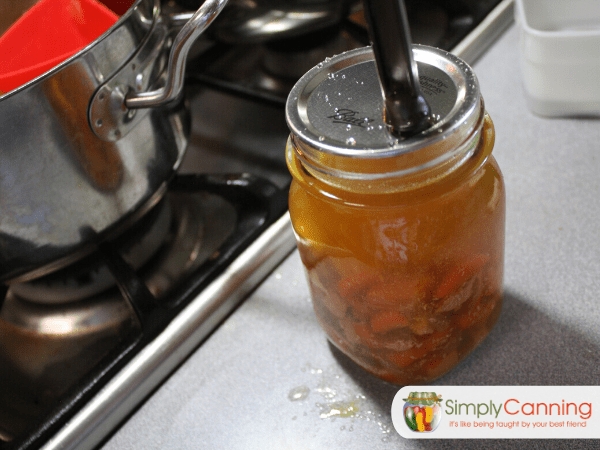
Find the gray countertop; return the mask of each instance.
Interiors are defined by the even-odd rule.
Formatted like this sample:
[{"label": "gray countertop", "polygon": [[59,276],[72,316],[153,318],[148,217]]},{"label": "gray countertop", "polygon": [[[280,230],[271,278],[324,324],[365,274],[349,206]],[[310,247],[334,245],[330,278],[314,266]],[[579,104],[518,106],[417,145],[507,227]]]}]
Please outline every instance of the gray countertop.
[{"label": "gray countertop", "polygon": [[[104,445],[103,449],[323,449],[512,448],[599,448],[593,441],[482,441],[464,440],[410,441],[399,436],[393,428],[390,416],[391,401],[399,388],[380,381],[357,368],[329,345],[314,316],[301,263],[296,250],[281,264],[196,352],[138,409]],[[518,32],[513,25],[474,66],[488,110],[496,126],[495,155],[503,171],[507,188],[507,207],[504,309],[497,325],[480,347],[449,374],[435,382],[439,385],[596,385],[600,379],[600,259],[597,254],[600,243],[600,160],[600,119],[547,119],[534,116],[526,107],[518,62]]]}]

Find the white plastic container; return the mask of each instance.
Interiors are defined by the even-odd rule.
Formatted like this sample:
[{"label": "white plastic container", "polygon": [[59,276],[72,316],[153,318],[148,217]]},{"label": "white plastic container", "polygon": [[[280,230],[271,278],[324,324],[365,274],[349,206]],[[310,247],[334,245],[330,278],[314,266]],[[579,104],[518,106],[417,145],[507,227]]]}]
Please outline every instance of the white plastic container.
[{"label": "white plastic container", "polygon": [[516,18],[521,32],[520,42],[521,66],[528,103],[532,112],[545,116],[600,116],[600,0],[516,0]]}]

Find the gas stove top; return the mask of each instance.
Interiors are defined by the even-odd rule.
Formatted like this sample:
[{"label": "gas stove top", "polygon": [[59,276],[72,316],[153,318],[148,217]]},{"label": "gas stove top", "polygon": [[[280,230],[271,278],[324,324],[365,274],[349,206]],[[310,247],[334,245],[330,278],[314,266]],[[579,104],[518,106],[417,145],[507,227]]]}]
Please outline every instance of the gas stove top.
[{"label": "gas stove top", "polygon": [[[366,34],[360,12],[356,12],[338,28],[316,35],[250,45],[200,42],[188,64],[185,100],[192,114],[192,130],[186,155],[164,198],[143,219],[122,236],[98,246],[97,252],[72,266],[46,276],[5,288],[0,316],[0,449],[57,449],[94,448],[221,323],[250,292],[296,245],[287,215],[287,191],[291,180],[285,164],[284,149],[288,133],[283,110],[288,90],[309,67],[334,54],[366,43]],[[439,2],[431,0],[411,9],[414,41],[453,49],[459,41],[469,62],[483,47],[472,42],[486,43],[510,21],[509,0]],[[442,5],[455,5],[449,10],[440,9]]]},{"label": "gas stove top", "polygon": [[[257,43],[245,43],[241,41],[235,45],[228,43],[217,43],[190,64],[190,77],[219,90],[284,105],[289,91],[298,79],[311,68],[326,58],[354,48],[369,45],[365,19],[361,8],[350,14],[347,18],[334,26],[291,37],[279,38]],[[414,43],[432,46],[448,50],[453,49],[488,16],[501,0],[428,0],[412,1],[405,1]]]},{"label": "gas stove top", "polygon": [[[285,213],[287,204],[285,191],[262,179],[249,175],[213,175],[181,174],[174,179],[167,195],[144,220],[115,241],[102,244],[96,253],[72,266],[38,279],[10,286],[0,313],[0,333],[3,337],[0,352],[0,375],[3,387],[0,393],[0,419],[3,443],[0,448],[37,448],[104,386],[128,363],[133,360],[189,306],[190,301],[222,275],[261,234]],[[209,307],[218,315],[218,301],[211,301]],[[20,441],[20,435],[27,435],[28,441]],[[232,304],[219,314],[225,315]]]}]

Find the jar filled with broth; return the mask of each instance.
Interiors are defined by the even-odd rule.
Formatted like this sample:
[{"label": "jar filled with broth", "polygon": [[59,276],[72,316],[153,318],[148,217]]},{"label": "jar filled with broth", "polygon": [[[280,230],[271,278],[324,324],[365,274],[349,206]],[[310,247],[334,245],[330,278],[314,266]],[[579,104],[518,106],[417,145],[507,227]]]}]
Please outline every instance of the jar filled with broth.
[{"label": "jar filled with broth", "polygon": [[505,193],[502,175],[492,153],[495,129],[485,109],[476,77],[468,65],[446,51],[415,45],[413,53],[418,69],[420,84],[434,117],[429,129],[401,140],[390,133],[383,117],[383,100],[372,50],[367,47],[339,55],[317,66],[301,78],[289,95],[285,113],[291,131],[286,151],[288,167],[293,177],[289,200],[289,210],[300,254],[308,279],[316,317],[332,343],[361,367],[381,378],[397,384],[426,383],[447,373],[483,341],[496,322],[501,311],[505,215]]}]

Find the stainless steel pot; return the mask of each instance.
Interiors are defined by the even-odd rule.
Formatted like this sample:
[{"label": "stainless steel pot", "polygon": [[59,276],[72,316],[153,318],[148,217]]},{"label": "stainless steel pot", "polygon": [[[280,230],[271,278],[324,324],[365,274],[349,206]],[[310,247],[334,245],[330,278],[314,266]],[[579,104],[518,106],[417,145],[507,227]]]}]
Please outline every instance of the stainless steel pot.
[{"label": "stainless steel pot", "polygon": [[[316,32],[340,23],[346,17],[352,9],[360,6],[360,0],[256,0],[252,1],[242,0],[230,0],[229,6],[224,13],[217,21],[211,31],[220,41],[236,44],[245,43],[260,43],[280,39],[296,38],[310,32]],[[195,0],[184,0],[189,4]]]},{"label": "stainless steel pot", "polygon": [[164,193],[167,183],[180,163],[186,146],[189,127],[186,113],[180,101],[186,57],[192,43],[225,6],[227,0],[207,0],[181,29],[161,11],[159,0],[137,0],[115,25],[90,45],[50,71],[0,98],[0,282],[21,281],[43,275],[77,259],[93,250],[95,243],[117,234],[152,207]]}]

